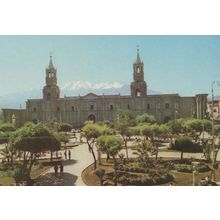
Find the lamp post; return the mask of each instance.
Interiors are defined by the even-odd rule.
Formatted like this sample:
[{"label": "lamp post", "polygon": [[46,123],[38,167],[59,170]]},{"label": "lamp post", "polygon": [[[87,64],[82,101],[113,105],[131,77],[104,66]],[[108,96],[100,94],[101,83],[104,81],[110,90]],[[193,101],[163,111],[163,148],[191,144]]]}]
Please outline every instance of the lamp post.
[{"label": "lamp post", "polygon": [[212,119],[212,164],[214,168],[215,164],[215,148],[214,133],[214,86],[216,82],[218,86],[220,86],[220,82],[218,81],[213,81],[212,84],[212,109],[211,113]]},{"label": "lamp post", "polygon": [[194,186],[198,185],[198,170],[197,172],[196,168],[199,164],[199,162],[194,161],[192,162],[193,170],[192,172],[193,176],[193,181],[192,185]]},{"label": "lamp post", "polygon": [[212,163],[214,166],[214,87],[215,81],[213,81],[212,84],[212,110],[211,114],[212,118]]}]

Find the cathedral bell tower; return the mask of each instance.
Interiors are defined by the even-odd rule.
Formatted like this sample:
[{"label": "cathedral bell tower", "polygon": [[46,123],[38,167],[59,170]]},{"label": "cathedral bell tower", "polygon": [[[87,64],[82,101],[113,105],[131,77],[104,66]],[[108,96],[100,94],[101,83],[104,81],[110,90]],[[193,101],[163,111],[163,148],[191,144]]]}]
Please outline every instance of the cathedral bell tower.
[{"label": "cathedral bell tower", "polygon": [[130,87],[131,89],[131,96],[134,97],[145,97],[147,94],[147,85],[145,81],[144,80],[144,63],[141,61],[139,53],[139,49],[137,49],[137,56],[136,60],[133,65],[133,82],[132,82]]},{"label": "cathedral bell tower", "polygon": [[58,86],[57,85],[57,70],[54,66],[52,60],[52,56],[50,56],[50,60],[48,68],[46,68],[46,84],[43,89],[43,99],[47,101],[48,101],[60,98],[60,90]]}]

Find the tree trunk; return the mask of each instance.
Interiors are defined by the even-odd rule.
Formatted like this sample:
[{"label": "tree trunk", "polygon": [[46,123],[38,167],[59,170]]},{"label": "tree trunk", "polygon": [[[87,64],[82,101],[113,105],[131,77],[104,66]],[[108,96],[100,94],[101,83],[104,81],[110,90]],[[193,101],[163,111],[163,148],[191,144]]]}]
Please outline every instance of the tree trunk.
[{"label": "tree trunk", "polygon": [[113,157],[114,165],[115,176],[114,177],[114,185],[117,186],[118,179],[117,166],[117,161],[115,157]]},{"label": "tree trunk", "polygon": [[184,152],[182,150],[181,155],[181,160],[183,160],[183,154]]},{"label": "tree trunk", "polygon": [[100,150],[98,150],[98,159],[99,165],[102,165],[102,155]]},{"label": "tree trunk", "polygon": [[51,156],[50,161],[53,161],[53,152],[51,150]]},{"label": "tree trunk", "polygon": [[100,186],[103,186],[103,178],[100,178]]},{"label": "tree trunk", "polygon": [[127,142],[127,138],[124,138],[124,142],[126,151],[126,155],[127,159],[129,158],[128,155],[128,151]]},{"label": "tree trunk", "polygon": [[174,137],[170,136],[170,148],[174,147],[173,146],[173,138]]},{"label": "tree trunk", "polygon": [[216,165],[217,157],[219,150],[219,148],[215,153],[214,160],[213,164]]},{"label": "tree trunk", "polygon": [[26,160],[26,156],[24,155],[26,154],[24,150],[23,157],[23,161],[25,161]]},{"label": "tree trunk", "polygon": [[95,154],[93,149],[91,149],[92,154],[94,161],[94,171],[97,167]]},{"label": "tree trunk", "polygon": [[158,151],[157,149],[156,156],[156,161],[158,158]]},{"label": "tree trunk", "polygon": [[31,173],[32,167],[35,161],[35,158],[32,157],[34,156],[33,153],[30,157],[30,163],[28,168],[27,171],[28,177],[27,175],[28,179],[27,181],[30,181],[31,179]]},{"label": "tree trunk", "polygon": [[107,153],[106,162],[110,159],[109,153]]},{"label": "tree trunk", "polygon": [[96,160],[96,158],[93,148],[89,142],[87,141],[88,146],[89,148],[89,152],[91,152],[94,160],[94,171],[97,167]]},{"label": "tree trunk", "polygon": [[14,157],[13,159],[13,153],[11,156],[11,165],[13,165],[14,159],[13,161]]}]

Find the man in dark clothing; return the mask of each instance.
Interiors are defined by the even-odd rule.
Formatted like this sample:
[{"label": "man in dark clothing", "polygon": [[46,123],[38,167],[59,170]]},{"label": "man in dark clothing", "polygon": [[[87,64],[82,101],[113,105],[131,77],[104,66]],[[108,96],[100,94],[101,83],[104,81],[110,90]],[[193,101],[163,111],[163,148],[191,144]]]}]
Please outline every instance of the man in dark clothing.
[{"label": "man in dark clothing", "polygon": [[71,160],[71,151],[69,150],[68,152],[69,160]]},{"label": "man in dark clothing", "polygon": [[58,173],[58,168],[57,163],[54,167],[55,175],[56,178]]},{"label": "man in dark clothing", "polygon": [[65,159],[67,159],[67,154],[66,149],[64,153]]},{"label": "man in dark clothing", "polygon": [[61,162],[60,167],[60,177],[63,177],[63,166]]}]

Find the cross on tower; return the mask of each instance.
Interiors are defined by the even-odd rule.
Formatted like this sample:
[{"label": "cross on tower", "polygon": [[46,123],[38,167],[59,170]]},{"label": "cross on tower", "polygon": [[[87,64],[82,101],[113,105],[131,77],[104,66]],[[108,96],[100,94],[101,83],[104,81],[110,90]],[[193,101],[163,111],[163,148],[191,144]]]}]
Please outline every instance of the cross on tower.
[{"label": "cross on tower", "polygon": [[139,45],[135,46],[137,47],[137,51],[139,54]]}]

